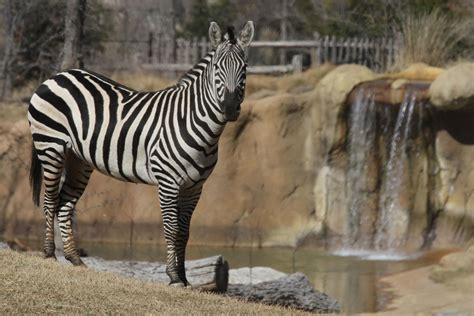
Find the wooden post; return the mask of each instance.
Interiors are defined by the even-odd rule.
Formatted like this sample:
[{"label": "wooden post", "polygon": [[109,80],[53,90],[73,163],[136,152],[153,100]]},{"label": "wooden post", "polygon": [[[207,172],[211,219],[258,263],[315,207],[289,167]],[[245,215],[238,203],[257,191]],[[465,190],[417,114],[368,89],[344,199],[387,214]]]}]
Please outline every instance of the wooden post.
[{"label": "wooden post", "polygon": [[311,57],[311,62],[313,66],[315,65],[317,66],[321,64],[321,38],[319,33],[317,32],[316,32],[312,34],[315,42],[315,46],[311,49],[312,56]]},{"label": "wooden post", "polygon": [[351,49],[351,43],[349,38],[346,38],[344,42],[344,63],[348,63],[350,59]]},{"label": "wooden post", "polygon": [[338,38],[336,42],[337,48],[338,46],[337,58],[336,63],[339,64],[343,63],[344,49],[345,51],[344,44],[344,39],[342,38]]},{"label": "wooden post", "polygon": [[357,55],[357,41],[358,41],[356,37],[355,37],[352,39],[351,48],[350,63],[356,63]]},{"label": "wooden post", "polygon": [[184,62],[185,64],[189,64],[191,63],[190,48],[191,44],[189,40],[183,40],[184,46]]},{"label": "wooden post", "polygon": [[198,38],[197,37],[193,37],[192,42],[192,50],[191,48],[192,54],[192,62],[193,64],[197,63],[200,59],[199,52],[198,42]]},{"label": "wooden post", "polygon": [[357,64],[361,64],[362,59],[363,47],[363,40],[364,39],[360,38],[357,43],[357,55],[356,62]]},{"label": "wooden post", "polygon": [[394,50],[393,43],[393,39],[391,38],[388,39],[387,48],[387,69],[391,67],[393,65],[394,61],[394,57],[393,50]]},{"label": "wooden post", "polygon": [[176,40],[176,50],[177,48],[176,55],[176,59],[175,63],[180,64],[184,63],[184,59],[183,52],[184,54],[184,49],[183,38],[182,40],[181,38]]},{"label": "wooden post", "polygon": [[324,58],[323,62],[325,63],[329,62],[329,37],[327,34],[324,38],[323,48],[324,50]]},{"label": "wooden post", "polygon": [[386,52],[385,50],[386,46],[386,38],[384,37],[382,37],[380,45],[381,55],[381,65],[382,69],[380,70],[384,71],[387,69]]},{"label": "wooden post", "polygon": [[207,39],[206,37],[202,37],[200,43],[200,58],[202,58],[207,54],[208,50],[208,46]]},{"label": "wooden post", "polygon": [[376,39],[373,41],[374,49],[375,53],[374,53],[375,71],[377,72],[381,72],[381,68],[382,66],[381,62],[380,45],[380,39]]},{"label": "wooden post", "polygon": [[333,64],[337,64],[337,47],[336,40],[335,36],[332,36],[330,41],[331,53],[331,63]]},{"label": "wooden post", "polygon": [[369,52],[369,39],[366,37],[363,42],[363,47],[362,64],[366,66],[370,67]]}]

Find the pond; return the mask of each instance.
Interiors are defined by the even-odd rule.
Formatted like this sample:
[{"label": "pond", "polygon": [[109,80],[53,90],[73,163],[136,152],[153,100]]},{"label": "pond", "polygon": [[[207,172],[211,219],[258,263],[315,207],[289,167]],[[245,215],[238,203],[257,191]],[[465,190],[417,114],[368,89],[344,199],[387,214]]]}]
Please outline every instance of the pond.
[{"label": "pond", "polygon": [[[265,266],[287,273],[302,272],[308,277],[316,289],[325,293],[338,300],[344,313],[376,312],[390,299],[388,292],[378,285],[377,279],[382,276],[424,266],[435,263],[436,259],[431,256],[414,255],[405,257],[392,254],[350,251],[342,251],[335,254],[313,249],[306,248],[295,250],[288,248],[264,248],[190,246],[187,250],[187,259],[197,259],[220,254],[228,261],[230,268]],[[80,246],[87,250],[88,256],[95,256],[111,260],[166,261],[166,250],[164,245],[150,244],[135,244],[131,247],[125,243],[107,243],[82,241]],[[28,241],[29,245],[35,248],[41,248],[37,242]]]}]

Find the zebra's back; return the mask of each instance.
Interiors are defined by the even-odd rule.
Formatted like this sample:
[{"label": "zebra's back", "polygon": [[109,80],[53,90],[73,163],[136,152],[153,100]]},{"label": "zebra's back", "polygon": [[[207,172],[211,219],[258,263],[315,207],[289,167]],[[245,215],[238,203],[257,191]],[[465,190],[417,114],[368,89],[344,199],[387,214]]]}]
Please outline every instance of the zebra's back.
[{"label": "zebra's back", "polygon": [[47,80],[39,87],[31,98],[28,116],[36,149],[40,152],[53,144],[70,148],[75,155],[103,173],[124,181],[149,183],[156,184],[156,180],[150,170],[150,157],[159,132],[157,126],[160,126],[158,111],[160,111],[159,102],[161,92],[137,92],[100,75],[83,70],[71,70],[58,74]]}]

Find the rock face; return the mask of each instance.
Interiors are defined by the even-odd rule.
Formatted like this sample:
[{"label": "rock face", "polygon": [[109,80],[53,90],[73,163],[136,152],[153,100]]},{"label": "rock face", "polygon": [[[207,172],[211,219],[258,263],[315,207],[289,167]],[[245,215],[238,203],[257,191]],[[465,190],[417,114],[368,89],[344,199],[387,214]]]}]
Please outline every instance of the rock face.
[{"label": "rock face", "polygon": [[[441,90],[443,86],[433,87],[436,82],[442,80],[445,73],[438,74],[434,84],[424,81],[413,81],[400,78],[401,72],[395,81],[378,79],[359,85],[354,91],[346,104],[341,106],[337,129],[339,138],[335,139],[315,186],[315,201],[326,218],[327,231],[326,238],[331,248],[340,247],[373,248],[383,250],[412,250],[433,247],[447,247],[451,244],[463,244],[473,237],[474,202],[471,198],[473,190],[472,176],[473,166],[469,156],[473,153],[474,135],[467,132],[474,122],[474,111],[468,102],[470,98],[466,88],[469,84],[462,82],[456,85],[453,79],[447,87],[454,103],[463,98],[465,106],[449,112],[446,107],[432,107],[425,101],[433,97],[433,91]],[[465,67],[455,67],[447,70],[452,78],[465,78]],[[422,79],[435,70],[420,71]],[[355,100],[360,93],[365,94],[366,100]],[[413,80],[414,74],[410,70],[409,77]]]},{"label": "rock face", "polygon": [[305,275],[301,273],[295,273],[288,276],[272,281],[263,282],[255,285],[242,285],[230,284],[228,288],[227,295],[231,297],[236,297],[248,301],[272,305],[280,305],[313,312],[324,313],[337,313],[341,311],[338,303],[325,294],[317,291],[313,289],[309,281]]},{"label": "rock face", "polygon": [[[303,244],[322,247],[337,246],[347,233],[349,196],[347,185],[348,106],[346,99],[354,88],[362,83],[380,78],[363,66],[345,65],[340,67],[325,66],[304,73],[281,78],[249,77],[247,95],[239,120],[227,126],[220,142],[218,166],[204,187],[203,194],[192,220],[190,244],[241,246],[298,246]],[[428,238],[432,245],[442,247],[465,242],[473,237],[474,209],[473,117],[469,106],[453,111],[435,110],[437,123],[432,136],[430,159],[417,160],[415,170],[427,170],[429,161],[435,162],[431,171],[420,178],[413,173],[418,192],[407,238],[412,248],[419,248]],[[77,230],[79,238],[91,240],[133,242],[155,242],[164,243],[157,191],[155,187],[123,183],[95,172],[77,207]],[[32,206],[27,178],[31,142],[26,118],[18,122],[0,124],[0,231],[8,238],[18,236],[42,239],[44,226],[42,211]],[[379,181],[368,181],[366,190],[371,196],[365,203],[374,203],[379,187]],[[371,212],[363,213],[367,230],[374,224]],[[376,169],[368,168],[368,179],[378,179]],[[432,187],[426,187],[428,174],[432,177]],[[396,88],[406,83],[402,80],[392,86]],[[368,209],[375,209],[377,205],[368,205]],[[409,79],[417,78],[411,71]],[[432,100],[436,93],[430,91]],[[427,198],[436,201],[429,204]],[[370,164],[377,165],[375,158]],[[433,228],[425,232],[427,226]]]},{"label": "rock face", "polygon": [[430,102],[440,110],[453,110],[458,109],[470,104],[472,105],[474,100],[474,63],[462,63],[448,69],[439,75],[432,83],[430,89]]}]

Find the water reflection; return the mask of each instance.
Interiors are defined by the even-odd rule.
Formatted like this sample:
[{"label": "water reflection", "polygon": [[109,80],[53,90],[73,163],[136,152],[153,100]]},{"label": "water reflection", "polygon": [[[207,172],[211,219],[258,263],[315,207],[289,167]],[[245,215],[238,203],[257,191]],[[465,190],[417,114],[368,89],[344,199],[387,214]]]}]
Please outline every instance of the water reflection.
[{"label": "water reflection", "polygon": [[[312,249],[300,249],[296,251],[288,248],[243,248],[195,246],[188,246],[187,251],[187,259],[196,259],[221,254],[229,263],[230,268],[266,266],[288,273],[299,271],[307,275],[315,288],[330,295],[338,300],[344,312],[351,313],[376,311],[377,307],[384,299],[382,291],[378,288],[376,280],[381,276],[419,267],[434,263],[434,258],[419,257],[414,259],[394,261],[392,257],[387,260],[369,260],[355,256],[340,256]],[[80,246],[87,250],[89,256],[96,256],[112,260],[165,261],[166,257],[166,250],[164,245],[150,244],[135,244],[130,248],[128,244],[114,243],[86,242],[82,241]],[[39,250],[40,244],[36,245]]]}]

